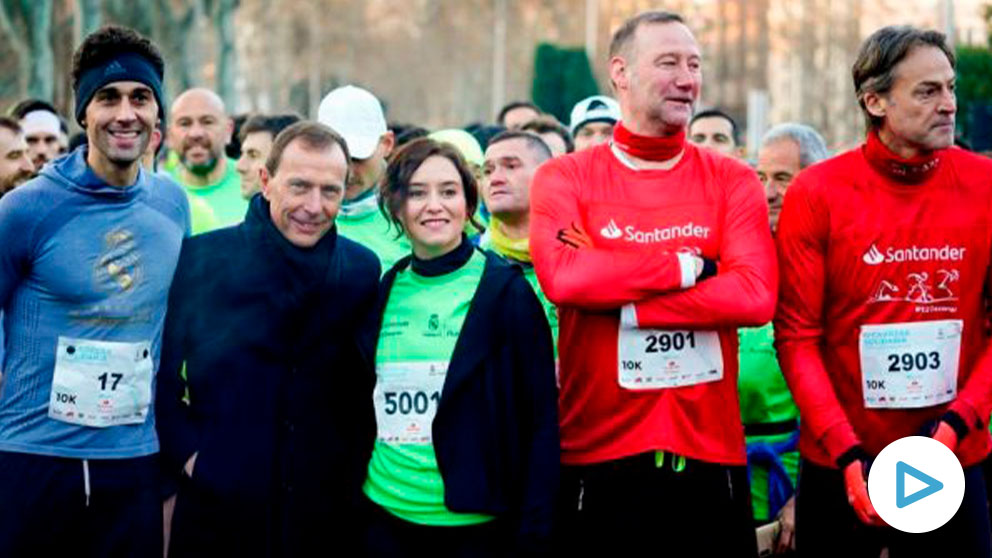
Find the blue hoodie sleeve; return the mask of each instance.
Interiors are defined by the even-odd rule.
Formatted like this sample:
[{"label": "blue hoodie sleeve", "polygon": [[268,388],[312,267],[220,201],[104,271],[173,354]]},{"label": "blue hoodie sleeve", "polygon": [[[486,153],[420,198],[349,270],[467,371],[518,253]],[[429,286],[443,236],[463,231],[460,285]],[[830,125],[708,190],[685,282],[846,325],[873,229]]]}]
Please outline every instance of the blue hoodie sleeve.
[{"label": "blue hoodie sleeve", "polygon": [[28,191],[14,190],[0,199],[0,309],[6,306],[11,296],[29,270],[30,266],[34,231],[39,216],[47,211],[34,202]]}]

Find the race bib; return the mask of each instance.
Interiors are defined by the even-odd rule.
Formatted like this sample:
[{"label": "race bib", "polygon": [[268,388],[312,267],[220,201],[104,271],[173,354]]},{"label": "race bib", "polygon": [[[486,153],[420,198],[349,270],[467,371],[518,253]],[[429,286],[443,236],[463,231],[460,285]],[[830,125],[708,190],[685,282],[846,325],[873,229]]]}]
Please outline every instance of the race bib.
[{"label": "race bib", "polygon": [[721,380],[724,369],[719,336],[716,331],[638,329],[622,324],[619,331],[618,352],[618,380],[621,387],[633,390],[643,390],[680,387]]},{"label": "race bib", "polygon": [[934,406],[953,400],[956,396],[959,360],[963,323],[960,319],[921,322],[869,325],[862,325],[859,344],[864,406],[868,408],[917,408]]},{"label": "race bib", "polygon": [[377,437],[382,442],[395,445],[407,444],[427,445],[432,443],[432,423],[436,413],[445,381],[448,362],[397,362],[395,363],[383,363],[377,366],[377,383],[373,394],[377,423]]},{"label": "race bib", "polygon": [[50,397],[48,416],[59,421],[94,427],[106,427],[129,424],[141,424],[146,420],[151,402],[153,371],[153,362],[150,342],[126,343],[88,340],[59,337]]}]

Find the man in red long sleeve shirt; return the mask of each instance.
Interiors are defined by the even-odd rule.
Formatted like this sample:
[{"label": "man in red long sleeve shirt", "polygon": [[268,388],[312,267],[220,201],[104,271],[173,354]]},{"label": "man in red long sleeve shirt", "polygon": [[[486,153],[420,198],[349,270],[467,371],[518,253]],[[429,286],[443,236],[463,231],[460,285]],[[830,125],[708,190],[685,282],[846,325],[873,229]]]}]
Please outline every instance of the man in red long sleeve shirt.
[{"label": "man in red long sleeve shirt", "polygon": [[[915,555],[990,556],[989,524],[980,462],[990,451],[990,436],[984,424],[992,401],[992,353],[982,331],[985,316],[983,299],[992,279],[990,209],[992,202],[992,162],[954,147],[954,56],[941,33],[907,27],[884,27],[866,40],[853,67],[854,85],[869,128],[866,144],[802,172],[787,192],[777,235],[782,280],[776,327],[780,363],[802,415],[800,447],[802,458],[797,515],[797,542],[800,553],[832,556],[855,551],[874,556],[886,545],[892,556]],[[949,524],[926,535],[903,535],[884,525],[869,502],[865,485],[867,465],[890,442],[909,435],[933,436],[954,451],[965,469],[966,487],[963,505]]]},{"label": "man in red long sleeve shirt", "polygon": [[766,324],[773,313],[778,278],[762,188],[754,172],[736,160],[685,143],[686,128],[701,86],[700,55],[697,43],[679,15],[652,11],[629,20],[615,33],[610,50],[610,71],[623,117],[611,142],[548,162],[537,171],[532,188],[531,253],[541,288],[560,309],[560,417],[563,469],[561,550],[579,554],[653,552],[674,555],[751,556],[757,554],[747,486],[745,447],[737,396],[737,326]]}]

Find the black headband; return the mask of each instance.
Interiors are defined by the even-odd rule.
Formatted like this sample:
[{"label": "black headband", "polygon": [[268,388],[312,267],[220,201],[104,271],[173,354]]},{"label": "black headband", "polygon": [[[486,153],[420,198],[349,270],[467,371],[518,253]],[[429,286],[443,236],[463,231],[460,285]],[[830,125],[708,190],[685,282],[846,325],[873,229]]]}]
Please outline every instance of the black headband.
[{"label": "black headband", "polygon": [[75,114],[76,120],[82,127],[87,106],[96,92],[110,83],[122,81],[133,81],[142,83],[151,88],[158,104],[158,116],[163,123],[165,119],[165,107],[163,102],[162,75],[146,57],[135,53],[125,53],[106,60],[103,64],[90,68],[80,77],[75,91],[76,107]]}]

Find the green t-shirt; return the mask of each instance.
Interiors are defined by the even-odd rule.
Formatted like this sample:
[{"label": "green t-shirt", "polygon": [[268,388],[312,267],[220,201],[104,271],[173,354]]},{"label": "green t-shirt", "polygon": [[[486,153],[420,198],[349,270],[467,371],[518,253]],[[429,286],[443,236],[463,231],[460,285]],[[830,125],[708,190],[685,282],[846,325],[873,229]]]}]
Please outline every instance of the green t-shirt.
[{"label": "green t-shirt", "polygon": [[[774,329],[770,322],[761,328],[742,328],[738,329],[740,350],[739,394],[741,405],[742,422],[746,425],[781,422],[798,419],[799,413],[780,369],[774,345]],[[768,497],[768,471],[762,467],[751,467],[751,487],[754,518],[759,521],[769,520]],[[797,478],[799,458],[798,451],[792,451],[779,456],[795,487]],[[748,436],[747,442],[781,443],[791,435],[787,434]]]},{"label": "green t-shirt", "polygon": [[190,208],[191,224],[191,231],[192,235],[196,235],[211,231],[221,227],[219,222],[210,206],[203,200],[203,199],[186,192]]},{"label": "green t-shirt", "polygon": [[400,259],[411,253],[412,249],[409,241],[404,234],[397,237],[397,230],[379,210],[377,204],[367,199],[358,202],[361,206],[350,212],[343,207],[335,221],[339,234],[368,248],[376,254],[380,261],[383,274],[387,271]]},{"label": "green t-shirt", "polygon": [[439,402],[449,362],[473,297],[479,285],[485,264],[485,257],[476,250],[467,263],[456,271],[436,277],[420,276],[408,268],[397,274],[385,308],[376,354],[377,382],[374,395],[377,423],[377,437],[363,490],[371,500],[401,519],[418,524],[440,526],[473,525],[491,520],[492,516],[451,512],[444,504],[444,488],[431,439],[431,423]]},{"label": "green t-shirt", "polygon": [[215,183],[203,186],[193,186],[183,183],[181,179],[182,169],[181,163],[171,167],[169,171],[174,179],[181,184],[189,194],[203,200],[211,208],[220,227],[224,227],[237,224],[243,221],[248,208],[248,201],[241,196],[240,177],[235,168],[236,162],[230,159],[226,159],[226,167],[224,175]]}]

